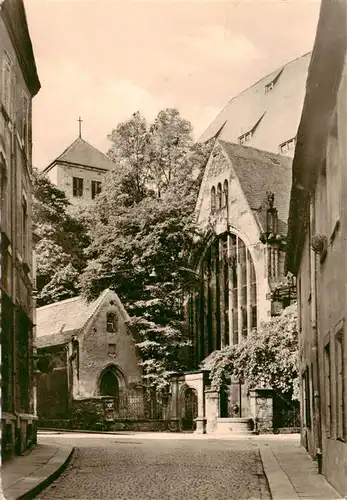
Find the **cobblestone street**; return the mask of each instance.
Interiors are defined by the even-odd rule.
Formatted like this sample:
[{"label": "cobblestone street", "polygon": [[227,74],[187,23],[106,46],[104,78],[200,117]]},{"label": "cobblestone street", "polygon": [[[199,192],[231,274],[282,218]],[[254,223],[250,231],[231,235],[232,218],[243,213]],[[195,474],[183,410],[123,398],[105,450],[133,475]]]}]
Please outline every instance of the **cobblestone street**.
[{"label": "cobblestone street", "polygon": [[128,500],[211,500],[268,499],[269,497],[257,446],[245,441],[231,441],[198,439],[191,437],[173,439],[158,435],[152,439],[133,436],[72,434],[40,436],[41,442],[68,443],[76,447],[72,460],[66,471],[49,487],[36,498],[44,500],[54,499],[79,500],[97,499]]}]

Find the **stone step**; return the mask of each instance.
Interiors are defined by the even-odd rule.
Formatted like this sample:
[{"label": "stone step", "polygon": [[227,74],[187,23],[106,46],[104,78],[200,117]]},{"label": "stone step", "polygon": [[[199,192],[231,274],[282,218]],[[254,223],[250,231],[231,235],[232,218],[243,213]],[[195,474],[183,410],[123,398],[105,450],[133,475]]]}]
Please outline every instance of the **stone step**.
[{"label": "stone step", "polygon": [[228,418],[218,418],[217,421],[216,434],[222,434],[226,435],[228,434],[249,435],[253,435],[253,421],[251,418],[239,417]]}]

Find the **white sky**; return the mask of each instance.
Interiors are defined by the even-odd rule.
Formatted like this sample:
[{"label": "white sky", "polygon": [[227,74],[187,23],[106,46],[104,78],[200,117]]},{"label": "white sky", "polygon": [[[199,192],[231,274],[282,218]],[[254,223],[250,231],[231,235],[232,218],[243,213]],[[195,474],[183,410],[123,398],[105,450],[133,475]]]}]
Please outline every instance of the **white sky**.
[{"label": "white sky", "polygon": [[196,138],[201,134],[229,99],[273,70],[312,49],[318,19],[320,0],[237,0],[208,2],[204,0],[180,1],[135,2],[124,0],[25,0],[28,22],[42,88],[34,100],[33,115],[34,165],[42,168],[55,158],[78,136],[78,116],[83,118],[82,137],[106,153],[108,146],[107,134],[138,109],[150,120],[163,107],[177,107],[183,116],[193,123]]}]

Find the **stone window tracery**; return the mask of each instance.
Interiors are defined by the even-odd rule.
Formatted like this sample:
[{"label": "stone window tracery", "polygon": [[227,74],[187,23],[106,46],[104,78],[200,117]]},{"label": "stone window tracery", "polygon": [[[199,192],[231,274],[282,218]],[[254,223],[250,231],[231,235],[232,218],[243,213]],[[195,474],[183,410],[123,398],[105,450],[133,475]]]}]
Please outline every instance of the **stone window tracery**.
[{"label": "stone window tracery", "polygon": [[229,344],[236,344],[248,335],[252,329],[257,327],[257,286],[255,269],[252,257],[249,250],[243,240],[235,234],[225,233],[216,238],[207,249],[201,262],[200,267],[201,285],[200,292],[194,296],[194,305],[191,309],[190,323],[193,328],[198,360],[199,362],[215,350],[218,350]]}]

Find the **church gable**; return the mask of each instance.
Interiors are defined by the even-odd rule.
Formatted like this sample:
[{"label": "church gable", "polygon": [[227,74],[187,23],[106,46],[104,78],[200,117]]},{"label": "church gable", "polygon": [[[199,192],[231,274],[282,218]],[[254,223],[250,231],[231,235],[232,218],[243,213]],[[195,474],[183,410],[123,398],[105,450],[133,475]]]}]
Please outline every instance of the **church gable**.
[{"label": "church gable", "polygon": [[251,240],[258,240],[259,236],[259,232],[256,220],[240,183],[232,162],[225,150],[221,142],[217,141],[209,159],[201,186],[197,207],[198,220],[201,225],[213,230],[217,234],[227,231],[230,226],[240,232],[242,232]]}]

